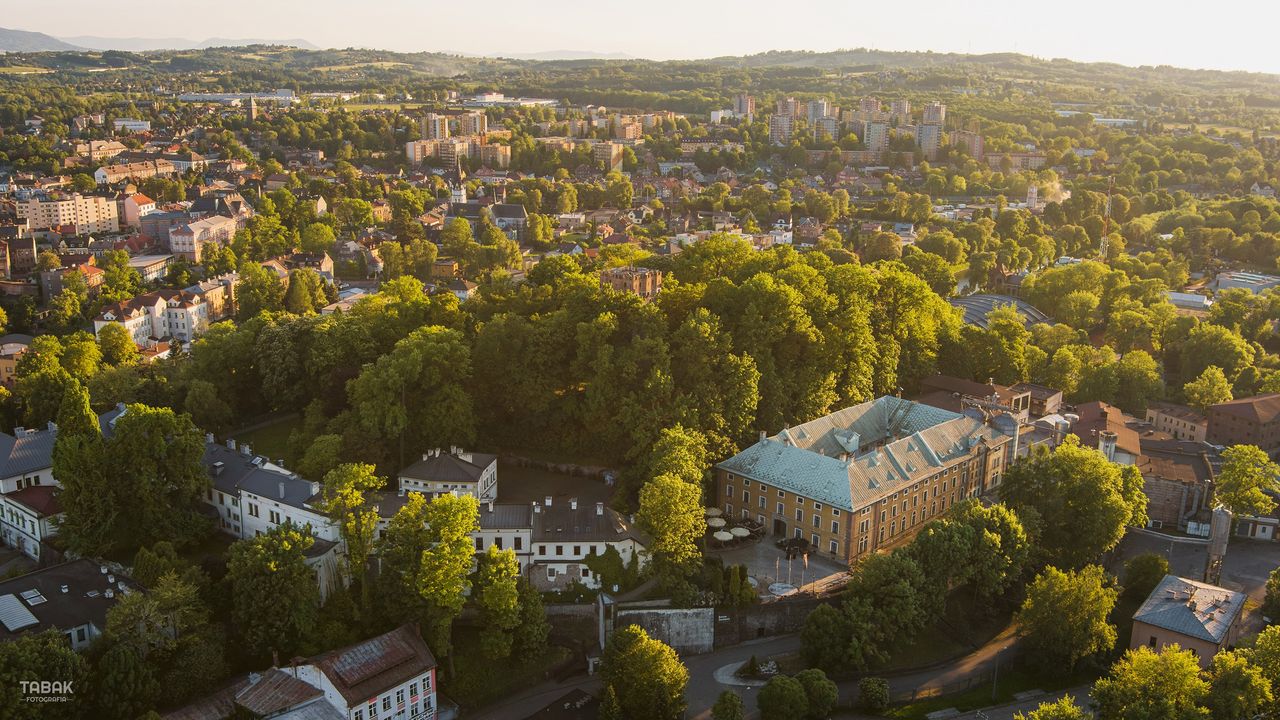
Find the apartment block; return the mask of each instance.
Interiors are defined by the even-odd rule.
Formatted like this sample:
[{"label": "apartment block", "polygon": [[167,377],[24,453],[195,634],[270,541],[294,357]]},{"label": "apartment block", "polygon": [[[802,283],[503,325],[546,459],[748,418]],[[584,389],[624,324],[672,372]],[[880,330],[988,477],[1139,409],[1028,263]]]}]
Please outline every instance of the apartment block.
[{"label": "apartment block", "polygon": [[69,195],[57,194],[30,198],[16,204],[17,218],[27,222],[31,231],[66,226],[74,227],[76,234],[109,233],[120,232],[118,206],[115,199],[97,196],[87,196],[74,193]]},{"label": "apartment block", "polygon": [[422,138],[428,140],[442,140],[450,137],[449,120],[447,116],[435,113],[429,113],[420,120],[421,134]]}]

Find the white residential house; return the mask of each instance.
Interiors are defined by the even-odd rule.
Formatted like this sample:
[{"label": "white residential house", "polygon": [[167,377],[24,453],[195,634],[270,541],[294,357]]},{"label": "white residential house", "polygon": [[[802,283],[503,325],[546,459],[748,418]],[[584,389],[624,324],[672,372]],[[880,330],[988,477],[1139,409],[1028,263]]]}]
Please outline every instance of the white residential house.
[{"label": "white residential house", "polygon": [[189,704],[164,716],[165,720],[185,720],[232,717],[276,718],[298,720],[435,720],[453,715],[442,713],[437,697],[436,660],[422,638],[417,624],[406,624],[387,633],[343,648],[261,672],[250,673],[223,690]]},{"label": "white residential house", "polygon": [[286,523],[310,530],[315,542],[306,552],[308,565],[315,571],[323,600],[342,580],[341,565],[345,552],[338,526],[318,508],[320,483],[304,479],[261,457],[253,455],[249,445],[236,446],[234,439],[224,445],[218,444],[208,434],[203,461],[211,476],[212,483],[205,500],[217,512],[220,531],[242,540],[255,537]]},{"label": "white residential house", "polygon": [[401,470],[398,475],[399,486],[402,490],[420,492],[430,497],[449,493],[474,496],[483,502],[491,502],[497,499],[497,455],[469,452],[455,446],[445,453],[440,447],[424,453],[421,460]]},{"label": "white residential house", "polygon": [[[45,429],[17,427],[13,434],[0,433],[0,536],[6,546],[13,548],[34,560],[40,560],[42,542],[57,534],[57,517],[62,513],[55,490],[61,485],[52,473],[52,454],[58,428],[51,421]],[[98,417],[103,433],[109,435],[116,419],[125,411],[122,406]]]},{"label": "white residential house", "polygon": [[202,296],[185,290],[161,290],[143,294],[125,301],[114,303],[105,307],[94,321],[95,336],[108,324],[120,324],[128,330],[135,343],[143,347],[149,346],[156,340],[172,338],[184,342],[189,342],[208,328],[210,314],[208,304]]}]

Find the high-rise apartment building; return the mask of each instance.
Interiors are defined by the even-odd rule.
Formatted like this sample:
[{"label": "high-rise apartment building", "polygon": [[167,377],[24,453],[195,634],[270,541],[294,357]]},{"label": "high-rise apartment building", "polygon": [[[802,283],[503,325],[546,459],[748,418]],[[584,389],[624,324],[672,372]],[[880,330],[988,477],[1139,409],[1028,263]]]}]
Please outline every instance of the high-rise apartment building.
[{"label": "high-rise apartment building", "polygon": [[464,136],[485,135],[488,131],[488,124],[487,115],[482,112],[466,113],[460,117],[458,121],[459,127],[459,134]]},{"label": "high-rise apartment building", "polygon": [[776,114],[769,117],[769,137],[771,143],[780,145],[788,143],[792,136],[794,124],[791,114]]},{"label": "high-rise apartment building", "polygon": [[421,119],[421,135],[423,139],[432,140],[441,140],[446,139],[450,136],[448,116],[433,113],[429,113]]},{"label": "high-rise apartment building", "polygon": [[899,125],[906,125],[911,123],[911,110],[910,101],[906,99],[892,100],[890,112],[891,120]]},{"label": "high-rise apartment building", "polygon": [[735,98],[733,109],[736,115],[740,117],[749,118],[753,117],[755,113],[755,98],[745,93],[739,93]]},{"label": "high-rise apartment building", "polygon": [[818,120],[827,117],[832,114],[829,101],[825,99],[811,100],[807,106],[807,120],[810,125],[816,124]]},{"label": "high-rise apartment building", "polygon": [[886,123],[880,122],[864,122],[863,127],[862,140],[866,150],[874,152],[883,152],[888,149],[889,127]]},{"label": "high-rise apartment building", "polygon": [[921,124],[928,125],[945,126],[945,121],[946,107],[943,103],[934,102],[925,106]]}]

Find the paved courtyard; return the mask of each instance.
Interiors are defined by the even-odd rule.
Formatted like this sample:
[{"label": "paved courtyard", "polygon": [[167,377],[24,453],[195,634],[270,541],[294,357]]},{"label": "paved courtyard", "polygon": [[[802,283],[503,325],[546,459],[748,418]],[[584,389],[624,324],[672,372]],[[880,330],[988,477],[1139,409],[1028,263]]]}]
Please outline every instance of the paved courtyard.
[{"label": "paved courtyard", "polygon": [[[1248,622],[1255,631],[1261,627],[1260,614],[1254,610],[1262,601],[1265,593],[1265,584],[1270,572],[1280,566],[1280,542],[1256,540],[1231,536],[1224,562],[1220,585],[1229,589],[1245,592],[1251,601],[1247,608]],[[1110,565],[1111,572],[1122,575],[1124,561],[1139,554],[1156,553],[1169,559],[1171,572],[1177,575],[1198,580],[1202,579],[1207,560],[1207,544],[1188,542],[1129,530],[1121,543]]]},{"label": "paved courtyard", "polygon": [[776,536],[766,535],[759,540],[724,550],[712,550],[709,554],[722,558],[725,565],[746,565],[750,576],[756,580],[756,587],[763,594],[767,594],[769,586],[776,582],[786,583],[796,587],[817,582],[829,577],[846,573],[849,569],[842,562],[834,558],[817,553],[810,553],[807,569],[801,556],[788,562],[785,552],[775,546]]}]

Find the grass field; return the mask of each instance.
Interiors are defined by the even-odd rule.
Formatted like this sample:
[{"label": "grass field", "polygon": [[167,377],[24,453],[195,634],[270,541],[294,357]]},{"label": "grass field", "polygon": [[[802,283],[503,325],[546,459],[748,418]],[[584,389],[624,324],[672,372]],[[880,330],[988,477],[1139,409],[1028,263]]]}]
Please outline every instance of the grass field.
[{"label": "grass field", "polygon": [[0,74],[22,75],[33,74],[44,74],[54,72],[54,70],[30,66],[0,66]]},{"label": "grass field", "polygon": [[314,69],[321,71],[343,71],[369,67],[386,68],[409,67],[408,63],[392,61],[373,61],[343,65],[318,66]]},{"label": "grass field", "polygon": [[268,458],[274,461],[286,456],[288,451],[288,439],[293,430],[300,426],[302,418],[295,416],[286,418],[263,427],[234,435],[237,443],[249,443],[254,453]]}]

